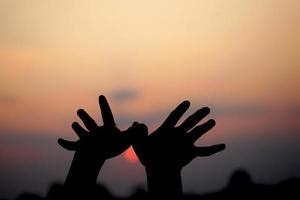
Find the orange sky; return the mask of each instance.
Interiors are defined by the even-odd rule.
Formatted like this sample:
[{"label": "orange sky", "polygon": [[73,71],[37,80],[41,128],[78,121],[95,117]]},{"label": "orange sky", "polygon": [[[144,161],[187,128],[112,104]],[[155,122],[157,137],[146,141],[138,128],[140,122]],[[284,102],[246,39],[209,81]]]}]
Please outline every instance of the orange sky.
[{"label": "orange sky", "polygon": [[[10,113],[12,119],[0,118],[0,122],[10,125],[13,119],[15,126],[19,124],[15,116],[20,115],[21,122],[28,109],[36,111],[36,115],[51,121],[55,119],[57,115],[69,117],[68,113],[74,113],[74,109],[88,103],[96,109],[96,96],[101,93],[109,95],[120,90],[133,90],[139,94],[130,107],[117,104],[117,108],[126,113],[149,113],[156,109],[159,110],[186,98],[194,100],[199,104],[211,101],[219,106],[259,104],[263,106],[297,106],[300,99],[300,78],[300,57],[300,15],[298,11],[300,5],[299,1],[254,1],[242,2],[234,0],[228,1],[157,1],[153,2],[141,1],[91,1],[87,2],[73,1],[1,1],[0,63],[1,69],[1,117]],[[17,106],[11,104],[5,105],[7,99],[12,98],[17,102]],[[26,123],[27,128],[36,126]],[[52,112],[46,112],[50,107]]]}]

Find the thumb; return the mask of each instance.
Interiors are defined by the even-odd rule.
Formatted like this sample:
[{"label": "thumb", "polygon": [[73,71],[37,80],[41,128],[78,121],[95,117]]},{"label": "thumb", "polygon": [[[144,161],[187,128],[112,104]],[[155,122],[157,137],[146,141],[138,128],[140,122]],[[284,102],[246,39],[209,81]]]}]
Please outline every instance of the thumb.
[{"label": "thumb", "polygon": [[147,137],[148,133],[148,129],[146,125],[141,123],[135,122],[134,122],[131,127],[130,127],[125,131],[124,131],[128,139],[131,144],[139,143],[141,141],[146,137]]},{"label": "thumb", "polygon": [[77,148],[77,142],[65,140],[61,138],[59,138],[57,142],[58,142],[58,144],[67,150],[71,151],[75,151]]}]

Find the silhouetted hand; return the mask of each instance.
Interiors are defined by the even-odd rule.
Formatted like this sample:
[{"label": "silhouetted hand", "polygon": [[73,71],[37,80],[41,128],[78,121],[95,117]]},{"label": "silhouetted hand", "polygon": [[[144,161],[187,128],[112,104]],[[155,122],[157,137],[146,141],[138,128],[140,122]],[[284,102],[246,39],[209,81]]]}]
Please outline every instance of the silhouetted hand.
[{"label": "silhouetted hand", "polygon": [[79,109],[77,113],[87,129],[82,128],[77,122],[72,123],[72,127],[80,139],[77,141],[70,141],[59,138],[58,143],[67,150],[75,151],[75,153],[68,175],[65,182],[65,190],[68,198],[80,198],[85,199],[91,197],[92,193],[91,191],[95,185],[98,174],[105,160],[116,156],[122,153],[132,144],[136,142],[141,138],[143,138],[143,134],[147,134],[145,130],[147,129],[145,125],[135,122],[130,128],[125,131],[121,131],[117,128],[109,105],[105,97],[101,95],[99,98],[99,103],[104,125],[99,127],[94,120],[82,109]]},{"label": "silhouetted hand", "polygon": [[146,137],[139,143],[133,145],[135,151],[142,164],[147,167],[156,168],[164,168],[168,169],[173,168],[180,169],[186,165],[198,156],[209,156],[225,149],[225,145],[223,144],[215,145],[207,147],[198,147],[194,146],[194,142],[196,142],[199,137],[215,126],[215,121],[212,119],[200,125],[195,127],[199,121],[203,119],[210,112],[209,108],[205,107],[199,110],[189,117],[179,126],[175,127],[176,124],[188,108],[190,104],[188,101],[184,101],[173,111],[159,128],[147,137]]},{"label": "silhouetted hand", "polygon": [[181,124],[179,126],[175,127],[179,120],[186,111],[190,105],[189,101],[184,101],[172,112],[170,114],[160,127],[147,137],[144,137],[139,143],[132,145],[140,161],[146,168],[149,192],[154,196],[158,197],[164,194],[167,196],[175,198],[182,193],[181,179],[180,172],[182,168],[198,156],[209,156],[225,149],[225,145],[221,144],[205,147],[196,147],[194,144],[197,139],[211,129],[215,125],[215,121],[211,119],[204,123],[198,126],[196,126],[199,121],[209,114],[210,110],[206,107],[199,110],[189,117]]},{"label": "silhouetted hand", "polygon": [[111,110],[107,101],[104,96],[99,96],[99,103],[103,120],[104,126],[98,126],[94,120],[89,116],[87,112],[80,108],[77,113],[81,119],[87,129],[82,128],[79,123],[75,122],[72,124],[72,128],[78,136],[79,140],[75,142],[73,141],[68,141],[63,139],[59,139],[58,142],[61,146],[68,150],[79,152],[85,154],[90,157],[94,157],[96,159],[106,159],[117,156],[126,150],[131,144],[135,142],[141,138],[141,134],[145,134],[145,125],[140,124],[136,122],[128,129],[125,131],[120,131],[116,126]]}]

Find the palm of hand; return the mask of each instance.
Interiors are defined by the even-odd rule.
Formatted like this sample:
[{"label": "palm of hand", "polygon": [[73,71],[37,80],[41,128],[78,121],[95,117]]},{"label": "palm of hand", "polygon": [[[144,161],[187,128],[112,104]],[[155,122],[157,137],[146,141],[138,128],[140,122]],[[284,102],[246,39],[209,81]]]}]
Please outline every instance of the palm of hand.
[{"label": "palm of hand", "polygon": [[130,144],[128,140],[122,135],[124,135],[118,128],[114,127],[107,128],[103,126],[99,127],[96,128],[96,129],[89,132],[88,134],[81,137],[78,143],[77,151],[91,156],[98,157],[106,159],[113,157],[114,157],[120,154],[128,148]]},{"label": "palm of hand", "polygon": [[79,123],[75,122],[72,124],[72,128],[79,137],[79,141],[69,141],[62,139],[58,140],[59,144],[68,150],[75,151],[78,153],[90,158],[95,159],[101,158],[102,159],[106,159],[117,156],[127,149],[131,144],[138,140],[140,134],[145,133],[145,125],[140,124],[136,122],[128,129],[125,131],[121,131],[116,127],[114,119],[111,110],[107,101],[104,96],[99,96],[99,102],[101,111],[104,124],[103,126],[98,126],[94,120],[82,109],[79,109],[77,113],[81,119],[88,131],[83,128]]},{"label": "palm of hand", "polygon": [[[159,129],[151,134],[145,143],[143,149],[137,151],[138,156],[143,165],[149,167],[154,168],[163,167],[168,168],[172,167],[173,168],[181,168],[190,162],[194,158],[194,154],[193,147],[191,144],[180,130],[175,128],[168,130]],[[173,134],[170,137],[169,133]]]},{"label": "palm of hand", "polygon": [[185,120],[180,126],[176,127],[175,126],[178,121],[184,113],[189,107],[189,101],[184,101],[172,112],[161,126],[151,134],[143,139],[140,143],[133,145],[136,153],[143,165],[149,168],[166,169],[175,169],[179,170],[193,160],[196,156],[208,156],[220,151],[226,147],[223,144],[206,147],[198,147],[194,146],[194,142],[203,134],[212,128],[215,124],[215,120],[210,120],[201,125],[194,127],[197,123],[209,113],[209,108],[202,108]]}]

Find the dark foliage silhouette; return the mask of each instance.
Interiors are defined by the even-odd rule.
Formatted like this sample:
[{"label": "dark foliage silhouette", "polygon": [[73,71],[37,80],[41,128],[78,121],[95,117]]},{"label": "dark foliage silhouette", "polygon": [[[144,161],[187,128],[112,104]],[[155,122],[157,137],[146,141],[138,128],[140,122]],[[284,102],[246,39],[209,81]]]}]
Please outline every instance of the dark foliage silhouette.
[{"label": "dark foliage silhouette", "polygon": [[[204,194],[187,194],[189,193],[183,195],[183,200],[221,200],[244,199],[248,200],[259,199],[282,199],[289,200],[300,199],[300,178],[293,178],[282,181],[276,184],[258,184],[252,181],[251,177],[247,171],[239,169],[234,172],[229,180],[228,184],[225,188],[215,192]],[[107,200],[144,200],[148,199],[148,194],[146,190],[141,187],[137,187],[133,193],[127,197],[117,197],[111,193],[104,185],[97,184],[94,188],[94,198],[90,199]],[[35,194],[29,193],[25,193],[19,196],[16,200],[54,200],[61,199],[60,196],[62,191],[63,185],[56,183],[50,187],[46,197],[41,197]]]},{"label": "dark foliage silhouette", "polygon": [[206,200],[221,200],[242,199],[246,200],[261,199],[283,199],[287,200],[300,199],[300,194],[299,190],[300,186],[300,179],[292,178],[273,185],[269,184],[257,184],[253,182],[250,176],[246,170],[240,169],[234,172],[231,177],[228,186],[221,190],[217,192],[212,193],[203,195],[199,195],[193,194],[185,195],[184,199],[189,200],[199,200],[197,199]]}]

